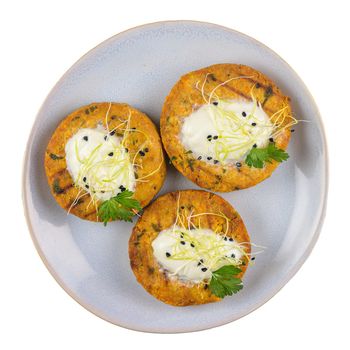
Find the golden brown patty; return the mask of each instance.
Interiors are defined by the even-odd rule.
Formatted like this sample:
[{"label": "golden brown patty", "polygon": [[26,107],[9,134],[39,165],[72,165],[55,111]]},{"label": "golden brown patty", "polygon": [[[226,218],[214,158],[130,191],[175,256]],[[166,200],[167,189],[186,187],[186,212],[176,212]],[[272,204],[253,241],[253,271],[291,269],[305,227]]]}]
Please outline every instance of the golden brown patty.
[{"label": "golden brown patty", "polygon": [[[61,207],[80,218],[94,221],[98,220],[95,206],[90,203],[91,199],[90,195],[83,196],[73,207],[72,204],[81,189],[74,186],[73,180],[67,169],[65,157],[65,146],[67,142],[80,128],[94,128],[102,124],[106,129],[106,115],[109,108],[107,120],[109,130],[115,130],[117,136],[123,136],[125,131],[125,121],[130,117],[129,128],[135,131],[125,133],[125,144],[132,160],[141,147],[147,148],[147,152],[142,153],[142,157],[137,154],[135,161],[138,166],[135,167],[135,178],[143,178],[145,182],[137,182],[134,197],[140,202],[142,207],[147,205],[160,189],[165,179],[166,169],[159,135],[154,124],[145,114],[126,104],[114,103],[93,103],[78,109],[67,116],[57,127],[48,144],[45,156],[45,169],[52,194]],[[120,125],[124,125],[123,129]]]},{"label": "golden brown patty", "polygon": [[[284,108],[281,129],[291,122],[291,115],[290,99],[282,93],[273,81],[258,71],[248,66],[233,64],[218,64],[183,75],[172,89],[165,101],[162,112],[160,123],[161,136],[164,147],[173,165],[185,176],[201,187],[215,191],[225,192],[242,189],[253,186],[269,177],[278,164],[278,162],[267,163],[262,169],[248,167],[244,162],[240,168],[233,164],[224,166],[219,164],[211,164],[195,158],[184,149],[179,137],[183,121],[187,117],[198,107],[205,104],[200,87],[204,83],[204,93],[207,97],[213,89],[224,82],[234,77],[247,76],[249,77],[229,81],[215,90],[216,95],[222,100],[237,99],[245,99],[251,101],[251,93],[260,104],[274,123],[274,114]],[[290,128],[286,127],[274,140],[276,147],[282,149],[287,149],[290,137]]]},{"label": "golden brown patty", "polygon": [[[139,283],[153,296],[166,303],[177,306],[182,306],[207,303],[222,300],[210,292],[206,283],[189,284],[173,278],[169,278],[164,270],[160,270],[160,267],[153,254],[152,242],[162,230],[170,228],[175,223],[178,209],[180,214],[188,216],[192,210],[193,214],[208,213],[223,213],[229,220],[227,236],[234,238],[237,242],[250,242],[249,236],[241,218],[231,205],[218,195],[200,190],[187,190],[168,193],[158,198],[150,206],[145,209],[143,214],[135,226],[129,241],[129,256],[132,269]],[[218,232],[225,232],[226,220],[222,217],[211,215],[205,215],[200,217],[201,228],[208,228]],[[242,277],[248,264],[248,260],[244,258],[244,264],[241,268],[243,272],[237,277]],[[199,224],[199,217],[191,219],[195,226]],[[246,253],[250,254],[250,244],[247,243]]]}]

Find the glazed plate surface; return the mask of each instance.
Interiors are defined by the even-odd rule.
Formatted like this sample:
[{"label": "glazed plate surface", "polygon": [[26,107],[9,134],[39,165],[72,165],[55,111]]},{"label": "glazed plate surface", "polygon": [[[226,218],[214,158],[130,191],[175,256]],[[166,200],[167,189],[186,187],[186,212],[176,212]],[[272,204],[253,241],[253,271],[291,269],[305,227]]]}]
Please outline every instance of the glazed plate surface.
[{"label": "glazed plate surface", "polygon": [[[83,56],[59,81],[47,97],[39,112],[28,143],[23,176],[24,205],[30,231],[37,249],[47,267],[60,285],[80,304],[103,319],[130,329],[153,332],[184,332],[206,329],[233,321],[249,313],[263,304],[279,291],[302,265],[317,240],[324,216],[327,192],[327,155],[324,131],[317,107],[304,84],[290,66],[266,46],[236,31],[212,24],[187,21],[154,23],[134,28],[110,38]],[[51,196],[46,180],[43,163],[45,149],[50,137],[60,120],[76,108],[91,102],[114,101],[128,103],[149,115],[157,125],[165,97],[181,74],[216,63],[239,63],[248,65],[265,73],[292,99],[292,106],[296,117],[310,122],[297,125],[288,149],[290,159],[278,167],[271,178],[256,186],[245,190],[222,194],[241,214],[253,242],[266,247],[264,253],[257,256],[254,265],[249,268],[244,279],[244,288],[241,292],[218,303],[180,308],[169,306],[153,298],[137,283],[129,265],[128,242],[133,224],[115,221],[106,227],[99,223],[86,222],[64,212]],[[161,193],[181,189],[198,188],[168,165],[168,176]]]}]

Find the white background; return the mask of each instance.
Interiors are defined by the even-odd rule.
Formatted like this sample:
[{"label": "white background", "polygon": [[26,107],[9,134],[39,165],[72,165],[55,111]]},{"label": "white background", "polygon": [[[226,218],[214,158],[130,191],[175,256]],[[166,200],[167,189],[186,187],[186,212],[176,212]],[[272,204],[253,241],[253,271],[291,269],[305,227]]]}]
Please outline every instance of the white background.
[{"label": "white background", "polygon": [[[349,256],[350,232],[349,228],[350,114],[350,95],[349,12],[346,8],[346,1],[240,1],[201,0],[146,1],[39,1],[1,1],[0,34],[1,38],[0,57],[1,163],[0,174],[1,180],[0,283],[0,349],[113,349],[125,347],[138,348],[142,347],[167,350],[189,347],[202,350],[211,348],[252,349],[349,348]],[[49,274],[34,248],[24,220],[21,198],[21,176],[23,155],[27,139],[37,111],[50,89],[60,77],[81,55],[107,38],[130,27],[150,22],[168,19],[191,19],[218,23],[246,33],[264,43],[283,57],[300,75],[312,93],[322,113],[328,139],[330,162],[330,184],[327,216],[319,241],[308,260],[298,273],[273,299],[253,313],[233,323],[211,330],[189,334],[162,335],[134,332],[109,324],[86,311],[65,293]]]}]

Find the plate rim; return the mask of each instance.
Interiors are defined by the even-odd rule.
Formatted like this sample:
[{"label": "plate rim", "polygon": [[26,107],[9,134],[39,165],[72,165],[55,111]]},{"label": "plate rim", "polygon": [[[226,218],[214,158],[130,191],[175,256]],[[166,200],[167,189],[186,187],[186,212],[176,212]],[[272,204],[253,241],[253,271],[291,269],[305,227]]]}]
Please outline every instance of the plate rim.
[{"label": "plate rim", "polygon": [[[272,298],[291,280],[304,264],[307,259],[310,255],[320,235],[326,214],[329,186],[329,154],[325,129],[321,114],[315,100],[306,85],[294,69],[285,60],[269,47],[256,39],[235,29],[211,22],[192,20],[165,20],[146,23],[132,27],[115,34],[96,45],[84,54],[70,66],[49,91],[37,112],[28,137],[22,163],[22,174],[21,178],[22,202],[27,225],[32,241],[37,252],[48,271],[60,287],[75,301],[92,314],[114,325],[130,330],[148,333],[167,334],[186,333],[202,331],[214,328],[228,324],[250,314],[254,311],[262,306]],[[317,226],[308,245],[303,254],[295,264],[289,273],[269,295],[253,307],[227,320],[203,327],[186,327],[182,329],[165,331],[161,330],[157,330],[145,327],[141,328],[128,325],[119,320],[113,320],[98,310],[92,305],[86,303],[66,285],[48,261],[35,235],[34,230],[29,213],[29,209],[26,183],[29,164],[29,148],[33,141],[34,132],[37,128],[39,121],[39,116],[48,97],[52,95],[58,88],[60,84],[75,66],[81,62],[85,57],[96,50],[106,46],[112,41],[130,32],[142,30],[148,28],[167,25],[170,24],[180,24],[212,26],[231,32],[252,41],[258,46],[262,47],[268,50],[278,59],[284,62],[287,66],[295,75],[304,88],[316,112],[314,116],[317,120],[319,126],[324,148],[323,160],[324,166],[324,183],[322,189],[322,202],[319,207],[322,206]]]}]

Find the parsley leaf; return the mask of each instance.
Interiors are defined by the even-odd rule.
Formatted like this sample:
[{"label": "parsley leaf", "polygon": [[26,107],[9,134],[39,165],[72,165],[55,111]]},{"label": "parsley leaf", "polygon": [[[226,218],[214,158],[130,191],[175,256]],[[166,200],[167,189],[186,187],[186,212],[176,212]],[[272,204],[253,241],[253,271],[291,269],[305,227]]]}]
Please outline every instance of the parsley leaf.
[{"label": "parsley leaf", "polygon": [[140,204],[137,200],[132,198],[134,192],[127,190],[119,193],[115,196],[105,201],[100,205],[98,213],[99,217],[103,222],[106,227],[108,221],[113,220],[123,220],[128,222],[132,222],[132,218],[135,214],[134,211],[140,211],[142,208]]},{"label": "parsley leaf", "polygon": [[234,276],[240,273],[241,269],[232,265],[226,265],[211,273],[212,277],[210,281],[209,288],[212,293],[220,298],[236,293],[243,288],[242,279],[234,277]]},{"label": "parsley leaf", "polygon": [[274,143],[270,143],[266,148],[252,148],[250,152],[246,157],[245,162],[249,167],[262,168],[266,162],[271,163],[271,160],[276,160],[274,161],[281,162],[287,160],[289,157],[288,153],[282,149],[277,148]]}]

